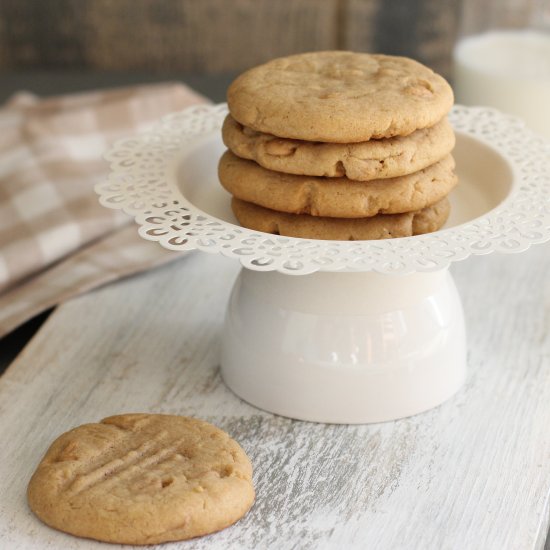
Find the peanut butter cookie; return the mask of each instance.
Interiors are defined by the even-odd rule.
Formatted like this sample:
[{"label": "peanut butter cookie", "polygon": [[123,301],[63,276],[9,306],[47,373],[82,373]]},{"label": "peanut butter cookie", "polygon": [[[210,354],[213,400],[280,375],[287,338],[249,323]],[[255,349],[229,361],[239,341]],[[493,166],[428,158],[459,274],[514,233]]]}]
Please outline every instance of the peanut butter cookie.
[{"label": "peanut butter cookie", "polygon": [[300,54],[273,60],[244,72],[229,87],[227,96],[230,113],[239,123],[252,129],[280,137],[311,141],[342,143],[362,142],[374,139],[408,135],[419,129],[433,126],[444,117],[454,103],[452,89],[444,79],[425,66],[411,59],[385,55],[339,51],[327,51]]},{"label": "peanut butter cookie", "polygon": [[254,162],[242,159],[228,151],[220,158],[219,169],[219,179],[223,186],[236,198],[274,210],[282,212],[315,216],[345,218],[362,218],[382,214],[390,214],[408,212],[418,210],[436,203],[447,195],[457,183],[453,158],[449,155],[437,163],[416,173],[394,178],[373,180],[366,182],[353,181],[346,178],[331,178],[291,175],[265,169]]},{"label": "peanut butter cookie", "polygon": [[30,481],[27,494],[30,507],[39,518],[50,526],[74,535],[115,543],[132,544],[153,544],[186,539],[214,532],[230,525],[246,514],[254,500],[251,463],[241,447],[224,432],[208,423],[196,419],[178,416],[149,414],[127,414],[107,418],[98,423],[82,425],[58,437],[46,453]]},{"label": "peanut butter cookie", "polygon": [[337,240],[372,240],[401,237],[406,237],[435,231],[441,228],[447,219],[450,211],[449,200],[445,198],[437,203],[420,211],[398,214],[382,215],[366,218],[347,219],[343,218],[326,218],[283,213],[268,209],[233,198],[232,203],[232,209],[240,224],[248,228],[259,231],[287,236],[314,239]]},{"label": "peanut butter cookie", "polygon": [[253,160],[265,168],[276,171],[299,175],[335,177],[345,177],[358,181],[365,181],[382,178],[391,178],[416,172],[442,159],[452,151],[455,143],[455,136],[451,125],[446,118],[429,128],[418,130],[405,137],[399,136],[381,140],[371,140],[366,142],[342,144],[293,140],[258,132],[242,125],[228,115],[224,122],[222,134],[225,145],[236,155],[242,158]]}]

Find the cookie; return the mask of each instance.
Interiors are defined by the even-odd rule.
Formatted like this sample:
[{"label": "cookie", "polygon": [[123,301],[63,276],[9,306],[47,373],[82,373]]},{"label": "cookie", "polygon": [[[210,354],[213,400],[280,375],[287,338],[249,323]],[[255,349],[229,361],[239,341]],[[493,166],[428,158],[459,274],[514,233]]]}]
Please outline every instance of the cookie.
[{"label": "cookie", "polygon": [[367,182],[359,182],[343,178],[326,178],[311,176],[300,176],[271,171],[261,167],[252,161],[242,159],[227,151],[221,158],[219,164],[219,178],[224,188],[237,198],[274,210],[290,213],[325,217],[358,218],[369,217],[378,214],[390,214],[407,212],[421,209],[437,202],[447,195],[457,183],[457,178],[453,171],[454,161],[450,155],[435,164],[416,173],[395,178],[374,180]]},{"label": "cookie", "polygon": [[241,225],[253,230],[286,236],[313,239],[338,240],[373,240],[411,236],[435,231],[441,228],[447,220],[450,210],[450,205],[447,197],[431,206],[419,211],[399,214],[379,215],[368,218],[347,219],[343,218],[324,218],[305,215],[289,214],[271,210],[233,198],[232,203],[233,212]]},{"label": "cookie", "polygon": [[312,142],[279,138],[273,135],[262,133],[243,126],[228,114],[223,124],[222,135],[225,145],[236,155],[242,158],[253,160],[265,168],[281,172],[300,175],[335,177],[345,177],[358,181],[395,177],[416,172],[442,159],[452,151],[455,143],[455,136],[451,125],[446,118],[429,128],[418,130],[405,137],[399,136],[387,139],[347,144]]},{"label": "cookie", "polygon": [[433,126],[445,116],[453,104],[453,91],[444,79],[425,66],[411,59],[385,55],[336,51],[327,51],[300,54],[273,60],[244,72],[230,85],[227,96],[230,113],[241,124],[257,131],[282,137],[302,140],[341,143],[363,142],[374,139],[408,135],[416,130]]},{"label": "cookie", "polygon": [[71,534],[107,542],[127,544],[152,544],[186,539],[214,532],[230,525],[246,514],[254,500],[251,463],[241,447],[224,432],[210,424],[196,419],[179,416],[147,414],[128,414],[106,418],[99,423],[82,425],[60,436],[50,447],[31,479],[27,491],[29,505],[35,514],[48,525]]}]

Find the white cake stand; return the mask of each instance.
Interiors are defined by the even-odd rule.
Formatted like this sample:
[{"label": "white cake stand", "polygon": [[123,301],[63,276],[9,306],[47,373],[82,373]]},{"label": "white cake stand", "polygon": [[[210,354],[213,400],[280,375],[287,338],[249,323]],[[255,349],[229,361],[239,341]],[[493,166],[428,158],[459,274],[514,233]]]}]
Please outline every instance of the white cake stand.
[{"label": "white cake stand", "polygon": [[320,241],[275,236],[239,227],[230,209],[230,197],[217,181],[217,161],[224,149],[219,132],[227,110],[225,105],[195,107],[167,117],[151,132],[118,142],[107,156],[112,171],[107,181],[95,187],[104,206],[123,210],[137,220],[140,236],[175,251],[196,249],[235,258],[244,266],[233,288],[226,315],[221,348],[221,371],[226,384],[241,398],[262,409],[293,418],[322,422],[360,423],[384,421],[415,414],[440,404],[460,388],[466,370],[466,344],[464,320],[460,299],[448,269],[450,263],[475,254],[522,252],[532,244],[550,240],[550,146],[527,130],[520,121],[488,109],[455,107],[449,117],[457,133],[455,156],[460,183],[451,196],[452,214],[444,229],[428,235],[381,241]]}]

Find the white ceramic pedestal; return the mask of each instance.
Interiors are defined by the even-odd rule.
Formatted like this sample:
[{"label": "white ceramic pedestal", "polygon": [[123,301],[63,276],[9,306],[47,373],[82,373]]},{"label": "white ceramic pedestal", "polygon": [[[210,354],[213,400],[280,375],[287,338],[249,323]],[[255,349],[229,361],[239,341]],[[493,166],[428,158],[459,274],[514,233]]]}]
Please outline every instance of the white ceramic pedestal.
[{"label": "white ceramic pedestal", "polygon": [[226,316],[222,343],[221,370],[226,384],[240,397],[259,408],[278,414],[303,420],[337,423],[362,423],[386,421],[415,414],[439,405],[457,391],[463,383],[466,367],[466,343],[463,313],[459,296],[448,270],[397,276],[371,272],[345,273],[320,272],[303,276],[296,276],[242,269],[233,289]]},{"label": "white ceramic pedestal", "polygon": [[299,419],[338,423],[378,422],[411,415],[438,405],[458,390],[464,380],[466,351],[462,306],[447,267],[453,262],[493,252],[515,253],[550,239],[550,146],[527,129],[520,121],[490,109],[455,106],[448,115],[458,137],[453,154],[460,184],[450,193],[451,216],[441,231],[426,235],[377,241],[329,241],[291,238],[258,232],[238,226],[230,207],[230,197],[218,181],[216,165],[223,149],[220,131],[228,107],[201,105],[167,117],[152,131],[117,143],[107,156],[112,170],[107,181],[96,186],[102,205],[130,213],[138,223],[140,236],[173,251],[200,250],[233,258],[244,267],[236,283],[229,304],[222,342],[222,374],[229,387],[239,396],[262,409]]}]

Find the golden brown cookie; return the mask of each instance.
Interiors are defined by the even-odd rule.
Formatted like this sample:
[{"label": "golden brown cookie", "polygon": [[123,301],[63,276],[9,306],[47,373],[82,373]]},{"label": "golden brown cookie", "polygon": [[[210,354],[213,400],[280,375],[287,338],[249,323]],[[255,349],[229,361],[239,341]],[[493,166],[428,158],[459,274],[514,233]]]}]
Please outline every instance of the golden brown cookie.
[{"label": "golden brown cookie", "polygon": [[253,160],[265,168],[276,171],[299,175],[335,177],[345,177],[358,181],[366,181],[381,178],[391,178],[416,172],[442,159],[452,151],[455,143],[455,138],[452,126],[446,118],[429,128],[418,130],[405,137],[399,136],[393,138],[346,144],[301,141],[281,138],[245,127],[228,115],[223,124],[222,135],[225,145],[236,155],[242,158]]},{"label": "golden brown cookie", "polygon": [[48,525],[71,534],[108,542],[127,544],[153,544],[186,539],[214,532],[230,525],[246,514],[254,500],[251,463],[241,447],[223,431],[201,420],[179,416],[148,414],[127,414],[106,418],[99,423],[82,425],[58,437],[48,450],[31,479],[27,491],[29,505],[35,514]]},{"label": "golden brown cookie", "polygon": [[359,182],[343,178],[326,178],[311,176],[300,176],[271,171],[261,167],[252,161],[242,159],[228,151],[220,158],[219,169],[219,179],[226,190],[239,199],[282,212],[328,217],[355,218],[369,217],[378,214],[392,214],[418,210],[437,202],[447,195],[457,183],[453,158],[449,155],[439,162],[416,173],[395,178]]},{"label": "golden brown cookie", "polygon": [[241,124],[257,131],[281,137],[311,141],[343,143],[363,142],[372,139],[407,135],[419,129],[433,126],[446,115],[453,103],[452,89],[444,79],[425,66],[411,59],[384,55],[338,51],[326,51],[300,54],[273,60],[245,72],[232,83],[227,94],[229,109],[233,117]]},{"label": "golden brown cookie", "polygon": [[379,215],[368,218],[358,218],[354,219],[313,217],[305,214],[289,214],[267,209],[238,199],[232,198],[232,209],[240,224],[249,229],[286,236],[314,239],[337,240],[373,240],[411,236],[435,231],[441,228],[447,220],[450,210],[449,200],[445,198],[433,205],[418,211],[399,214]]}]

